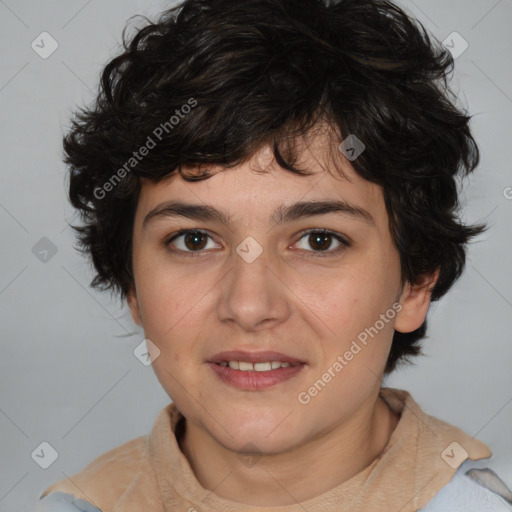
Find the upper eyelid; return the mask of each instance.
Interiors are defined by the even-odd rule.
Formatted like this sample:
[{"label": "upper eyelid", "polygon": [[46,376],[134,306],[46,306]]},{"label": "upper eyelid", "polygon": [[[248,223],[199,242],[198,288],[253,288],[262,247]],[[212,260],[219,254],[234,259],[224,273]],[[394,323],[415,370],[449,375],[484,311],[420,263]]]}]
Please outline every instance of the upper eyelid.
[{"label": "upper eyelid", "polygon": [[198,232],[206,235],[215,241],[215,237],[208,231],[203,229],[195,228],[187,228],[178,231],[164,238],[165,243],[169,243],[175,239],[179,237],[187,234],[190,233]]}]

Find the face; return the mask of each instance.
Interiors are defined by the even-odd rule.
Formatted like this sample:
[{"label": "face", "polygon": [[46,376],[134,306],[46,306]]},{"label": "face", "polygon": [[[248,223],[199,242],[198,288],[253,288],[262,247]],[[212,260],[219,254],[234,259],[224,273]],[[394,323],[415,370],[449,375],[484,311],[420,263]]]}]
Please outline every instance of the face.
[{"label": "face", "polygon": [[[391,345],[393,330],[411,331],[421,325],[428,309],[428,296],[401,285],[399,256],[390,236],[387,214],[381,188],[359,177],[341,155],[336,165],[342,165],[346,179],[325,170],[328,163],[325,141],[316,138],[302,154],[299,164],[315,174],[301,177],[277,166],[268,147],[260,151],[247,163],[197,182],[186,182],[178,175],[158,183],[144,182],[136,212],[133,230],[133,262],[135,288],[127,297],[134,321],[143,327],[145,335],[161,352],[152,364],[160,383],[188,420],[225,448],[237,451],[250,442],[262,453],[275,453],[290,450],[362,415],[375,399]],[[211,362],[220,352],[238,350],[248,352],[274,351],[301,362],[298,366],[248,374],[237,380],[243,370],[227,369]],[[177,208],[165,209],[173,201],[206,207],[222,212],[225,218],[204,215],[204,211],[177,214]],[[343,203],[342,209],[292,208],[298,203]],[[267,356],[268,361],[280,358]]]}]

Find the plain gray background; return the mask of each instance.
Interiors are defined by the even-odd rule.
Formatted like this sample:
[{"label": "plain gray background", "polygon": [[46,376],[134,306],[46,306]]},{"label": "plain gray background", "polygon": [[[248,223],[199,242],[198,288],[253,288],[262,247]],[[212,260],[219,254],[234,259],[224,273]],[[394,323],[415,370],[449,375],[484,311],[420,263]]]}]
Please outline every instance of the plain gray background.
[{"label": "plain gray background", "polygon": [[[77,220],[66,198],[65,166],[61,163],[61,138],[74,107],[92,102],[101,68],[117,51],[122,29],[130,16],[143,13],[151,18],[174,2],[121,0],[107,2],[70,0],[30,1],[0,0],[2,63],[0,70],[1,140],[0,225],[2,229],[0,287],[1,356],[0,361],[0,510],[12,512],[28,510],[47,486],[82,469],[93,458],[122,443],[149,432],[159,411],[170,401],[150,368],[141,364],[132,352],[145,337],[118,300],[89,288],[92,273],[86,261],[73,247],[75,240],[67,223]],[[470,222],[488,221],[490,230],[470,246],[466,271],[447,296],[430,308],[429,337],[424,343],[426,356],[393,375],[385,384],[409,390],[426,412],[458,426],[489,445],[495,455],[489,464],[512,488],[512,273],[510,267],[512,248],[512,179],[510,152],[512,100],[512,0],[405,0],[400,4],[423,23],[441,41],[457,31],[469,46],[457,59],[452,86],[474,117],[472,127],[482,152],[482,163],[463,189],[464,218]],[[54,447],[59,456],[48,469],[42,469],[30,456],[44,440]],[[59,43],[56,51],[44,60],[30,45],[45,30]],[[35,254],[44,236],[56,247],[42,262]],[[462,49],[463,40],[454,39],[454,51]]]}]

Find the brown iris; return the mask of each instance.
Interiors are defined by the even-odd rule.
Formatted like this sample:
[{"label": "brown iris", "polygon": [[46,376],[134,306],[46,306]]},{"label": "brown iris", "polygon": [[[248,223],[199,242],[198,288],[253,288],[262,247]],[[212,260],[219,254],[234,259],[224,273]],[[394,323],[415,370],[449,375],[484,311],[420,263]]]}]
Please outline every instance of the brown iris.
[{"label": "brown iris", "polygon": [[[192,231],[184,235],[184,241],[185,245],[188,249],[195,250],[199,250],[203,249],[206,245],[208,236],[201,232]],[[202,239],[203,239],[204,243],[202,244],[197,244],[197,241]],[[189,247],[189,241],[191,244]]]},{"label": "brown iris", "polygon": [[[309,240],[311,245],[314,249],[323,250],[328,249],[331,244],[331,235],[327,233],[311,233],[309,236]],[[323,244],[322,242],[323,239]]]}]

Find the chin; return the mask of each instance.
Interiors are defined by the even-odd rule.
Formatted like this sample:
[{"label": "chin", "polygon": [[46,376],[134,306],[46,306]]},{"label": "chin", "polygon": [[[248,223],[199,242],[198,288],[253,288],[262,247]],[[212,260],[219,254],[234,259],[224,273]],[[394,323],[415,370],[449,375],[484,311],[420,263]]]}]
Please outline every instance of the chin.
[{"label": "chin", "polygon": [[297,444],[289,435],[277,436],[270,440],[271,436],[261,435],[252,435],[247,432],[238,436],[228,437],[226,444],[222,443],[227,448],[242,455],[246,454],[258,456],[265,455],[276,455],[280,453],[286,452],[294,448]]},{"label": "chin", "polygon": [[286,451],[296,445],[295,435],[292,434],[293,430],[292,426],[282,420],[287,417],[280,412],[276,412],[266,416],[256,412],[250,414],[239,414],[235,417],[225,415],[222,423],[224,428],[215,424],[215,437],[220,436],[219,442],[234,451],[244,451],[243,447],[248,446],[255,447],[257,451],[263,454],[271,454]]}]

